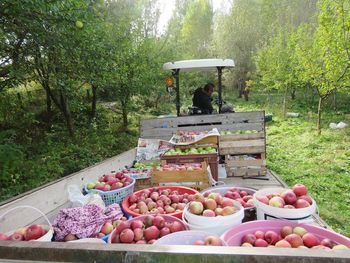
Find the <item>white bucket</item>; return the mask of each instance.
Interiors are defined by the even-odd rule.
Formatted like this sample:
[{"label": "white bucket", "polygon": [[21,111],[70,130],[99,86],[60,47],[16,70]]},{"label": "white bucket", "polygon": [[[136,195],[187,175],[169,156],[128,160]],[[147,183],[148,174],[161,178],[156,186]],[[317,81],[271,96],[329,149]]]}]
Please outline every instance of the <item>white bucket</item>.
[{"label": "white bucket", "polygon": [[313,222],[312,215],[316,212],[317,208],[316,202],[312,198],[312,203],[309,207],[303,208],[290,209],[286,208],[280,208],[267,205],[257,200],[256,196],[266,195],[274,193],[281,193],[289,189],[281,188],[266,188],[256,192],[253,196],[254,203],[256,207],[257,216],[257,220],[270,220],[279,219],[295,221],[299,223],[309,223]]},{"label": "white bucket", "polygon": [[[21,205],[23,206],[18,206],[10,209],[0,216],[0,218],[3,218],[11,212],[17,209],[24,209],[28,208],[34,210],[40,214],[47,222],[47,225],[39,225],[42,227],[46,230],[47,230],[46,234],[35,240],[31,240],[31,241],[50,242],[51,242],[54,232],[53,228],[49,220],[45,214],[38,209],[32,206],[26,205]],[[8,231],[7,235],[10,235],[14,233],[16,231],[14,230],[9,232]]]},{"label": "white bucket", "polygon": [[244,209],[237,201],[235,204],[235,208],[239,210],[233,214],[228,216],[206,217],[192,214],[188,210],[189,203],[186,205],[182,214],[182,219],[186,226],[191,230],[196,230],[209,232],[215,234],[220,235],[233,226],[241,224],[244,217]]}]

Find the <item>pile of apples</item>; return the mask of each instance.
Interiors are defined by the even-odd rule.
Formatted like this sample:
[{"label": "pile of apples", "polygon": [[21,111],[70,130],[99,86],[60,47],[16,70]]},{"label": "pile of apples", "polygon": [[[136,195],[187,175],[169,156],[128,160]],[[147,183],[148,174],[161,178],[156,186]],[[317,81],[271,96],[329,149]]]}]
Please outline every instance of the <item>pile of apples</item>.
[{"label": "pile of apples", "polygon": [[281,193],[274,193],[267,195],[260,195],[256,196],[256,199],[264,204],[279,208],[295,209],[309,207],[313,202],[312,198],[308,194],[308,190],[306,186],[301,184],[297,184],[292,187],[292,189],[288,189]]},{"label": "pile of apples", "polygon": [[0,240],[6,240],[25,241],[36,240],[40,238],[45,235],[48,231],[43,227],[37,224],[33,224],[27,227],[23,227],[16,230],[13,234],[9,235],[9,236],[3,233],[0,233]]},{"label": "pile of apples", "polygon": [[158,171],[183,171],[188,170],[186,171],[202,170],[202,165],[199,163],[195,163],[177,164],[173,164],[169,163],[171,164],[165,164],[158,168],[155,169]]},{"label": "pile of apples", "polygon": [[217,151],[215,147],[201,147],[197,148],[191,147],[190,148],[182,149],[181,148],[171,149],[164,154],[167,155],[184,155],[201,154],[209,154],[216,153]]},{"label": "pile of apples", "polygon": [[114,173],[106,174],[100,177],[97,182],[91,182],[87,184],[87,189],[90,190],[94,189],[102,191],[109,191],[119,189],[127,186],[133,182],[133,179],[127,176],[122,172],[116,172],[118,173]]},{"label": "pile of apples", "polygon": [[219,236],[211,235],[209,236],[208,236],[203,240],[196,240],[193,244],[193,245],[197,245],[214,246],[223,246],[223,243]]},{"label": "pile of apples", "polygon": [[[94,235],[90,237],[92,238],[102,238],[109,235],[122,221],[126,221],[128,219],[125,217],[121,217],[120,219],[112,221],[108,221],[104,223],[99,233],[98,233]],[[76,240],[78,239],[76,235],[72,234],[69,234],[65,236],[64,241],[71,241]]]},{"label": "pile of apples", "polygon": [[287,225],[287,226],[282,227],[279,233],[272,230],[265,231],[257,230],[254,234],[250,233],[243,236],[241,242],[241,246],[246,247],[271,247],[294,248],[319,248],[328,250],[333,249],[349,249],[346,245],[338,244],[328,238],[320,239],[314,234],[309,232],[304,228],[299,226],[293,227]]},{"label": "pile of apples", "polygon": [[157,239],[169,234],[172,233],[185,230],[185,226],[178,221],[168,222],[163,216],[159,215],[154,216],[152,215],[148,215],[141,219],[136,218],[129,221],[122,221],[111,234],[111,243],[117,243],[140,244],[153,244]]},{"label": "pile of apples", "polygon": [[[253,196],[247,193],[247,192],[236,187],[231,187],[226,193],[225,191],[224,197],[232,199],[237,201],[241,203],[241,205],[245,208],[250,208],[255,206],[253,200]],[[203,196],[208,197],[210,193],[211,192],[205,192]]]},{"label": "pile of apples", "polygon": [[233,214],[238,211],[234,204],[234,200],[226,197],[222,197],[220,193],[211,193],[206,197],[199,193],[194,195],[194,200],[190,202],[188,209],[191,214],[208,217],[224,216],[228,216]]},{"label": "pile of apples", "polygon": [[157,187],[152,188],[144,189],[141,194],[139,193],[134,193],[128,197],[129,206],[129,210],[130,210],[137,214],[169,214],[177,212],[182,212],[184,208],[187,203],[194,199],[194,194],[182,193],[176,190],[164,189],[160,189]]}]

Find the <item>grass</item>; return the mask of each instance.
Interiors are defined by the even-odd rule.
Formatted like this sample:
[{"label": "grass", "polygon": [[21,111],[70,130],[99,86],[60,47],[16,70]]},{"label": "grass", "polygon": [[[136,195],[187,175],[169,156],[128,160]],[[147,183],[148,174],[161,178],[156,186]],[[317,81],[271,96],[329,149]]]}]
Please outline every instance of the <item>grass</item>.
[{"label": "grass", "polygon": [[266,127],[267,137],[267,162],[268,168],[274,171],[290,186],[296,183],[301,183],[307,186],[312,197],[316,200],[319,210],[321,218],[336,231],[350,237],[350,191],[350,128],[334,130],[328,128],[329,123],[343,121],[350,124],[350,114],[346,110],[334,111],[327,105],[322,117],[323,123],[322,135],[318,136],[316,129],[316,122],[317,114],[313,111],[303,106],[300,100],[289,104],[289,111],[299,112],[302,116],[298,118],[283,118],[281,111],[281,107],[280,100],[276,100],[267,104],[262,94],[256,94],[251,97],[249,102],[245,102],[232,97],[228,99],[235,107],[236,111],[245,111],[262,109],[273,114],[273,121],[268,123]]}]

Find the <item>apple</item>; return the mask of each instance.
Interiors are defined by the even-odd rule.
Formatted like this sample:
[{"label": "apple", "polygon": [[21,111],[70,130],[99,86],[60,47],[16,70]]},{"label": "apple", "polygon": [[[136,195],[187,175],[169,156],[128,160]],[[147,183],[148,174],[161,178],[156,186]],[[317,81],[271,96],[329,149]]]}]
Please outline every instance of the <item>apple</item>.
[{"label": "apple", "polygon": [[100,231],[102,233],[106,235],[110,234],[112,232],[113,228],[113,224],[110,222],[106,222],[102,227]]},{"label": "apple", "polygon": [[304,245],[310,248],[311,247],[315,246],[320,245],[320,241],[319,240],[314,234],[310,233],[307,233],[303,235],[302,238]]},{"label": "apple", "polygon": [[290,248],[292,247],[290,243],[287,241],[283,239],[281,240],[277,242],[276,241],[275,247],[284,248]]},{"label": "apple", "polygon": [[223,208],[222,212],[222,216],[226,216],[234,214],[236,212],[235,208],[230,206],[227,206]]},{"label": "apple", "polygon": [[202,214],[204,208],[202,203],[201,202],[193,201],[192,201],[189,206],[189,211],[194,214],[198,215]]},{"label": "apple", "polygon": [[333,248],[336,244],[336,243],[328,238],[323,238],[325,239],[321,240],[320,245],[327,246],[325,247]]},{"label": "apple", "polygon": [[264,239],[265,233],[263,231],[259,230],[257,230],[257,232],[256,230],[254,234],[257,239],[260,239],[258,238],[263,239]]},{"label": "apple", "polygon": [[246,242],[244,243],[243,244],[242,242],[241,247],[252,247],[254,246],[250,243]]},{"label": "apple", "polygon": [[205,200],[205,208],[208,209],[213,210],[213,211],[217,208],[217,204],[215,200],[213,199],[208,198],[206,199]]},{"label": "apple", "polygon": [[265,239],[259,238],[254,242],[254,246],[257,247],[267,247],[268,245],[267,241],[263,240]]},{"label": "apple", "polygon": [[271,230],[267,230],[269,231],[266,231],[265,236],[265,240],[269,243],[267,244],[274,245],[279,239],[279,237],[277,233]]},{"label": "apple", "polygon": [[283,208],[283,207],[285,204],[284,200],[280,197],[279,196],[276,196],[272,197],[269,201],[269,205],[274,207]]},{"label": "apple", "polygon": [[282,191],[281,196],[284,200],[286,204],[291,205],[295,203],[297,199],[296,194],[291,190],[287,190],[283,192]]},{"label": "apple", "polygon": [[266,196],[256,196],[256,199],[261,202],[267,205],[269,205],[269,198]]},{"label": "apple", "polygon": [[293,192],[297,195],[296,196],[300,197],[299,196],[307,195],[308,191],[307,187],[305,185],[301,184],[295,184],[292,188]]},{"label": "apple", "polygon": [[165,221],[163,217],[158,215],[154,217],[153,221],[153,225],[157,227],[158,229],[162,229],[165,225]]},{"label": "apple", "polygon": [[192,244],[195,245],[205,245],[205,242],[202,240],[197,240]]},{"label": "apple", "polygon": [[159,236],[162,237],[171,233],[170,228],[168,227],[164,227],[161,229],[160,230]]},{"label": "apple", "polygon": [[248,233],[249,234],[245,234],[242,238],[241,242],[242,244],[244,243],[248,243],[254,245],[254,244],[256,240],[256,238],[254,234]]},{"label": "apple", "polygon": [[9,237],[3,233],[0,232],[0,241],[3,240],[1,241],[8,240],[9,240]]},{"label": "apple", "polygon": [[303,195],[301,196],[297,199],[302,199],[307,201],[311,206],[313,202],[311,197],[307,195]]},{"label": "apple", "polygon": [[342,244],[340,244],[333,246],[332,250],[333,248],[333,250],[337,250],[350,249],[348,247]]},{"label": "apple", "polygon": [[298,226],[293,228],[293,233],[297,234],[301,237],[307,233],[307,230],[305,228]]},{"label": "apple", "polygon": [[144,230],[144,234],[145,240],[149,241],[155,239],[157,239],[158,238],[160,233],[159,229],[155,226],[151,226],[149,227]]},{"label": "apple", "polygon": [[304,245],[303,242],[302,238],[299,235],[295,234],[292,233],[292,234],[287,235],[284,239],[290,243],[293,248],[296,248],[300,246]]},{"label": "apple", "polygon": [[222,242],[220,238],[217,236],[207,236],[205,239],[204,244],[210,246],[222,246]]},{"label": "apple", "polygon": [[68,242],[69,241],[77,240],[78,238],[77,239],[76,235],[69,233],[71,234],[69,234],[64,237],[64,241]]},{"label": "apple", "polygon": [[35,240],[43,236],[44,230],[40,225],[34,224],[28,227],[25,233],[24,237],[26,241],[33,240]]},{"label": "apple", "polygon": [[213,210],[207,209],[203,211],[203,216],[208,217],[215,217],[216,215],[216,214]]},{"label": "apple", "polygon": [[127,228],[128,229],[125,229],[120,233],[119,238],[122,243],[132,243],[133,239],[134,241],[134,236],[135,236],[133,231],[131,229]]},{"label": "apple", "polygon": [[281,237],[284,238],[289,235],[293,233],[293,228],[290,226],[284,226],[280,231]]},{"label": "apple", "polygon": [[134,234],[134,241],[138,241],[142,239],[143,239],[144,235],[143,234],[143,229],[139,228],[136,228],[133,230]]},{"label": "apple", "polygon": [[83,27],[83,23],[81,21],[77,20],[75,23],[75,25],[78,29],[82,29]]},{"label": "apple", "polygon": [[11,234],[8,238],[9,240],[20,241],[24,240],[24,236],[22,234],[18,233],[15,233]]},{"label": "apple", "polygon": [[309,202],[303,199],[298,199],[295,203],[295,208],[303,208],[308,207],[310,206]]}]

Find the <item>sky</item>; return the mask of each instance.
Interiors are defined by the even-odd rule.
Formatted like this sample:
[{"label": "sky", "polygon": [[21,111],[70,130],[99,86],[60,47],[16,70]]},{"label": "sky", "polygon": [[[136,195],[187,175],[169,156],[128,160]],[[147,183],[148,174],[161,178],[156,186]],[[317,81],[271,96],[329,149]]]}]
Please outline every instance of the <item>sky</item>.
[{"label": "sky", "polygon": [[[159,30],[163,33],[166,28],[167,24],[171,16],[175,6],[175,0],[161,0],[159,1],[161,13],[158,25]],[[223,11],[228,10],[231,1],[229,0],[212,0],[214,12],[218,10],[222,10]]]}]

